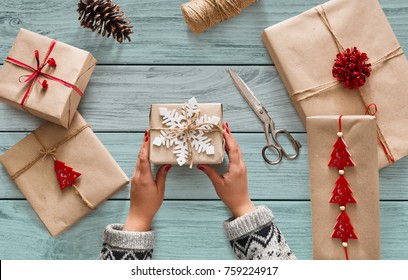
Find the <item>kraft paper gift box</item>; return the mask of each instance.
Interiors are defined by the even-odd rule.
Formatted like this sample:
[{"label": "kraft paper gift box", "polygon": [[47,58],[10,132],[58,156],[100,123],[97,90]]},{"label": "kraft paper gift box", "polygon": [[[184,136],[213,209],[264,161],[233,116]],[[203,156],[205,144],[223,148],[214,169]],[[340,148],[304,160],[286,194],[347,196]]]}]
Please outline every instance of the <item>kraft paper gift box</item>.
[{"label": "kraft paper gift box", "polygon": [[[263,32],[263,40],[282,79],[289,95],[303,123],[308,116],[341,114],[348,115],[363,115],[366,111],[366,107],[374,102],[378,108],[377,118],[379,142],[378,155],[379,169],[386,166],[408,154],[408,127],[406,123],[408,116],[408,62],[377,0],[332,0],[309,10],[299,15],[270,27]],[[371,76],[366,79],[365,85],[356,90],[346,89],[343,84],[338,84],[332,74],[332,69],[336,55],[339,51],[335,38],[344,49],[356,47],[368,55],[372,70]]]},{"label": "kraft paper gift box", "polygon": [[[91,53],[21,28],[0,72],[0,100],[12,107],[23,110],[28,113],[68,128],[74,116],[82,96],[97,62]],[[39,65],[42,74],[35,75]],[[37,50],[39,64],[37,64],[36,53]],[[45,61],[45,66],[40,67]],[[54,60],[48,63],[49,59]]]},{"label": "kraft paper gift box", "polygon": [[[345,210],[353,227],[358,239],[349,239],[347,248],[349,259],[380,259],[380,222],[379,199],[379,179],[378,175],[376,122],[374,116],[358,116],[342,116],[342,135],[355,166],[344,168],[344,174],[356,203],[346,203]],[[338,138],[337,133],[339,129],[339,116],[316,116],[307,118],[307,134],[309,161],[312,216],[313,259],[334,259],[345,260],[345,254],[341,239],[331,237],[340,211],[338,203],[329,203],[336,185],[336,181],[339,177],[339,172],[337,168],[328,166],[333,149],[333,145]]]},{"label": "kraft paper gift box", "polygon": [[[0,156],[0,161],[6,170],[53,237],[62,233],[95,208],[110,197],[128,183],[127,177],[79,113],[77,113],[72,120],[72,125],[67,129],[49,122],[41,126]],[[62,191],[55,171],[54,160],[67,164],[66,169],[72,168],[76,172],[82,173],[76,180],[75,186],[66,186]],[[61,180],[68,179],[62,176]]]},{"label": "kraft paper gift box", "polygon": [[[222,122],[223,112],[223,106],[219,103],[197,103],[196,98],[191,98],[186,104],[152,104],[150,112],[150,151],[149,155],[151,163],[158,164],[174,164],[183,165],[202,164],[217,164],[222,163],[224,156],[224,148]],[[197,113],[197,122],[192,122],[196,129],[190,130],[191,140],[191,145],[184,136],[183,128],[188,126],[187,120],[184,117],[188,115],[188,108],[184,107],[188,104],[199,111],[194,110],[193,114]],[[163,135],[173,133],[176,139],[167,139]],[[168,116],[173,117],[172,122],[165,118]],[[191,158],[187,155],[191,151]],[[184,110],[186,115],[182,115]],[[212,123],[211,127],[207,126]]]}]

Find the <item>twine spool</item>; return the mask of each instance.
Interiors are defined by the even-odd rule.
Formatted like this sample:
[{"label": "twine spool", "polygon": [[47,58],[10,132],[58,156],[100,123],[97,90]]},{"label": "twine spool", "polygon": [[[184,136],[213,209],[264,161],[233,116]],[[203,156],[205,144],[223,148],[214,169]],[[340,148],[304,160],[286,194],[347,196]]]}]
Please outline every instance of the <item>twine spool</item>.
[{"label": "twine spool", "polygon": [[198,34],[215,25],[223,21],[231,18],[237,15],[244,9],[252,4],[258,0],[193,0],[180,6],[186,22],[194,33]]}]

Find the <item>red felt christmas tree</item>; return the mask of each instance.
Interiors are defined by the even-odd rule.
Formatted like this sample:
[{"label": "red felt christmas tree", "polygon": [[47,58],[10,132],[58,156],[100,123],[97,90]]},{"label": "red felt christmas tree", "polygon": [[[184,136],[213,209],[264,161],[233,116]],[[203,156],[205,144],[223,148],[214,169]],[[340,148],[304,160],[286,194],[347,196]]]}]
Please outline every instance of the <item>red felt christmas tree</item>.
[{"label": "red felt christmas tree", "polygon": [[342,137],[338,137],[338,139],[334,145],[333,144],[334,149],[331,155],[331,159],[328,165],[328,166],[332,167],[336,167],[340,170],[344,170],[345,166],[351,167],[355,166],[355,163],[351,160],[351,155],[347,148],[347,144],[345,142]]},{"label": "red felt christmas tree", "polygon": [[72,187],[77,182],[75,182],[77,178],[81,175],[81,173],[74,171],[73,168],[68,166],[63,162],[56,160],[55,161],[54,167],[55,169],[56,175],[60,185],[60,189],[62,190],[67,187],[70,186]]},{"label": "red felt christmas tree", "polygon": [[349,188],[349,184],[345,177],[346,176],[341,175],[336,182],[336,186],[333,191],[333,195],[330,200],[329,202],[332,203],[337,203],[341,206],[346,206],[347,203],[356,203],[355,199],[353,198],[351,189]]},{"label": "red felt christmas tree", "polygon": [[337,134],[338,138],[333,147],[334,148],[331,154],[331,158],[328,164],[329,167],[336,167],[340,176],[339,177],[336,182],[336,186],[332,192],[333,194],[329,202],[339,204],[340,213],[337,218],[337,222],[334,227],[334,230],[330,238],[338,238],[342,240],[342,245],[344,248],[346,260],[349,259],[347,250],[348,244],[348,239],[358,239],[357,235],[355,234],[354,229],[346,212],[346,203],[356,203],[356,201],[352,195],[352,191],[349,187],[349,184],[344,175],[345,173],[344,167],[355,167],[355,164],[351,158],[351,153],[347,150],[347,145],[343,138],[342,127],[342,115],[339,118],[339,129]]},{"label": "red felt christmas tree", "polygon": [[347,242],[349,238],[350,239],[358,239],[355,233],[354,234],[354,229],[350,222],[350,219],[344,210],[343,210],[337,218],[337,222],[334,227],[334,230],[331,237],[334,238],[338,238],[342,240],[342,242]]}]

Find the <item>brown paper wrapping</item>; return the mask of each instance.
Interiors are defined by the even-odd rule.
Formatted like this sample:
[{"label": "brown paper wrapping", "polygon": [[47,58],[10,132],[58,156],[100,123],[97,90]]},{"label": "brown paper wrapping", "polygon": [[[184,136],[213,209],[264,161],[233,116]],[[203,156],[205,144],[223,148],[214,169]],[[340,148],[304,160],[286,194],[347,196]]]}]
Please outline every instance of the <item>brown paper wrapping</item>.
[{"label": "brown paper wrapping", "polygon": [[[214,147],[214,155],[207,155],[203,152],[199,154],[193,149],[193,164],[219,164],[223,162],[224,156],[224,148],[222,132],[216,132],[205,133],[212,139],[211,143]],[[166,148],[164,145],[159,147],[153,145],[153,139],[160,135],[160,130],[150,130],[150,162],[154,164],[177,164],[176,157],[173,152],[175,147]],[[180,113],[182,104],[152,104],[150,112],[150,128],[166,128],[162,123],[162,118],[159,113],[159,109],[161,106],[170,110],[176,109]],[[209,116],[215,116],[220,117],[219,125],[222,126],[223,112],[222,104],[218,103],[198,103],[198,107],[201,115],[207,114]]]},{"label": "brown paper wrapping", "polygon": [[[357,204],[346,204],[346,211],[359,239],[349,239],[348,244],[349,259],[380,259],[380,222],[379,199],[379,183],[377,163],[377,140],[375,118],[371,116],[356,116],[342,116],[342,127],[343,137],[348,146],[351,157],[356,167],[345,167],[345,175]],[[339,176],[337,168],[328,167],[333,146],[337,139],[338,123],[339,116],[318,116],[307,118],[307,130],[309,158],[312,219],[313,253],[313,259],[345,259],[345,255],[341,240],[331,238],[336,219],[340,212],[338,204],[329,203],[335,183]]]},{"label": "brown paper wrapping", "polygon": [[[43,90],[37,81],[34,83],[28,99],[25,104],[26,111],[31,114],[68,128],[80,102],[81,96],[72,89],[50,79],[46,79],[49,85],[47,89]],[[96,64],[95,58],[88,52],[58,41],[55,46],[49,57],[56,59],[57,67],[44,67],[43,72],[44,72],[77,86],[83,94],[94,69]],[[21,28],[8,55],[10,57],[20,61],[36,69],[36,62],[34,54],[35,49],[39,51],[40,59],[41,64],[49,49],[52,39],[29,31]],[[5,61],[0,73],[0,100],[13,107],[22,110],[20,103],[30,83],[19,82],[19,78],[24,75],[32,74],[32,71],[26,69]],[[43,81],[44,77],[40,75],[40,80]]]},{"label": "brown paper wrapping", "polygon": [[[61,191],[54,170],[54,161],[51,155],[41,159],[30,168],[14,180],[16,184],[33,208],[52,236],[57,236],[66,230],[92,210],[82,201],[79,195],[74,193],[72,188],[68,187]],[[90,128],[88,127],[66,143],[57,148],[56,155],[57,159],[64,162],[82,174],[75,182],[82,195],[96,207],[128,183],[128,178]],[[0,156],[0,161],[11,177],[40,154],[41,145],[32,133]],[[69,130],[49,122],[34,130],[46,148],[50,148],[76,130],[87,124],[78,112],[73,119]]]},{"label": "brown paper wrapping", "polygon": [[[408,96],[407,92],[408,84],[408,65],[405,55],[403,54],[372,67],[372,74],[361,89],[361,96],[358,91],[346,89],[341,84],[302,101],[297,101],[293,96],[292,100],[304,124],[307,116],[340,114],[357,115],[364,114],[369,103],[374,103],[378,106],[377,123],[395,160],[402,158],[408,154],[408,127],[406,123],[408,116]],[[296,92],[321,85],[334,80],[331,72],[335,57],[339,51],[331,34],[314,7],[309,11],[265,29],[263,36],[263,40],[272,58],[290,96]],[[323,5],[331,26],[342,45],[346,48],[358,47],[360,51],[367,53],[371,64],[400,46],[377,0],[332,0]],[[379,169],[390,164],[381,146],[378,147]],[[362,95],[367,104],[363,104]]]}]

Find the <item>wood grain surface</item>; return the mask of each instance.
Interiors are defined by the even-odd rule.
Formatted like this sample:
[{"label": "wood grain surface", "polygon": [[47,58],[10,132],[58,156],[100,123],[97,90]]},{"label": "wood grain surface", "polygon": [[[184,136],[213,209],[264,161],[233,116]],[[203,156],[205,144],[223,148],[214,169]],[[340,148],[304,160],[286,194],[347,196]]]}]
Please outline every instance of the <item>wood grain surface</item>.
[{"label": "wood grain surface", "polygon": [[[239,64],[252,65],[271,64],[271,60],[261,40],[262,31],[266,28],[279,22],[297,15],[323,2],[318,0],[261,0],[247,8],[238,16],[227,21],[221,23],[198,36],[192,33],[185,22],[181,12],[180,5],[189,1],[185,0],[155,0],[117,1],[135,26],[132,42],[120,45],[110,38],[102,39],[89,30],[84,30],[77,22],[76,1],[56,0],[1,0],[0,19],[0,61],[4,60],[14,40],[17,30],[22,27],[87,50],[93,53],[100,64],[196,64],[218,64],[222,65]],[[408,35],[406,31],[408,2],[401,0],[381,0],[380,2],[403,48],[408,51]]]},{"label": "wood grain surface", "polygon": [[[44,227],[26,201],[1,201],[0,216],[0,249],[0,259],[97,259],[101,248],[101,234],[106,224],[124,222],[129,205],[127,201],[108,201],[68,231],[55,239],[49,236]],[[233,259],[233,254],[223,229],[223,221],[228,218],[229,212],[220,201],[166,201],[160,210],[153,225],[156,231],[157,237],[155,249],[153,255],[154,259]],[[289,245],[299,259],[312,259],[311,215],[309,202],[298,202],[268,201],[257,203],[266,205],[272,209],[275,216],[275,222],[284,234]],[[381,202],[381,254],[383,259],[408,259],[408,254],[405,245],[408,241],[408,204],[404,202]]]},{"label": "wood grain surface", "polygon": [[[284,160],[280,165],[271,166],[262,161],[261,150],[265,143],[264,133],[233,133],[241,147],[244,159],[248,169],[249,188],[251,197],[255,199],[288,200],[309,200],[310,196],[308,168],[308,154],[306,134],[293,134],[302,144],[300,157],[293,161]],[[203,173],[195,168],[190,170],[187,166],[182,167],[174,166],[167,177],[166,199],[218,199],[211,183]],[[138,151],[143,138],[143,133],[97,133],[98,136],[128,176],[132,176]],[[380,186],[381,200],[396,201],[408,200],[408,190],[407,186],[408,176],[407,172],[408,166],[408,158],[404,158],[393,165],[380,171]],[[0,198],[24,198],[11,180],[3,168],[0,168]],[[0,151],[5,151],[26,135],[26,133],[0,133]],[[129,199],[129,185],[115,195],[115,199]],[[217,166],[219,173],[226,172],[228,160],[226,159],[223,164]],[[155,165],[153,171],[158,170]]]},{"label": "wood grain surface", "polygon": [[[229,66],[98,66],[93,75],[79,107],[81,113],[92,126],[95,131],[137,131],[142,132],[148,128],[150,105],[154,103],[183,103],[194,95],[200,103],[215,102],[224,104],[224,118],[231,124],[233,131],[246,132],[259,132],[263,131],[262,125],[235,87],[227,71]],[[248,84],[273,117],[278,127],[283,126],[291,131],[303,132],[304,129],[295,110],[291,104],[283,85],[274,67],[270,66],[255,66],[239,67],[233,66]],[[11,110],[7,105],[0,103],[0,115],[9,117],[0,119],[0,131],[33,130],[44,121],[18,110]]]}]

